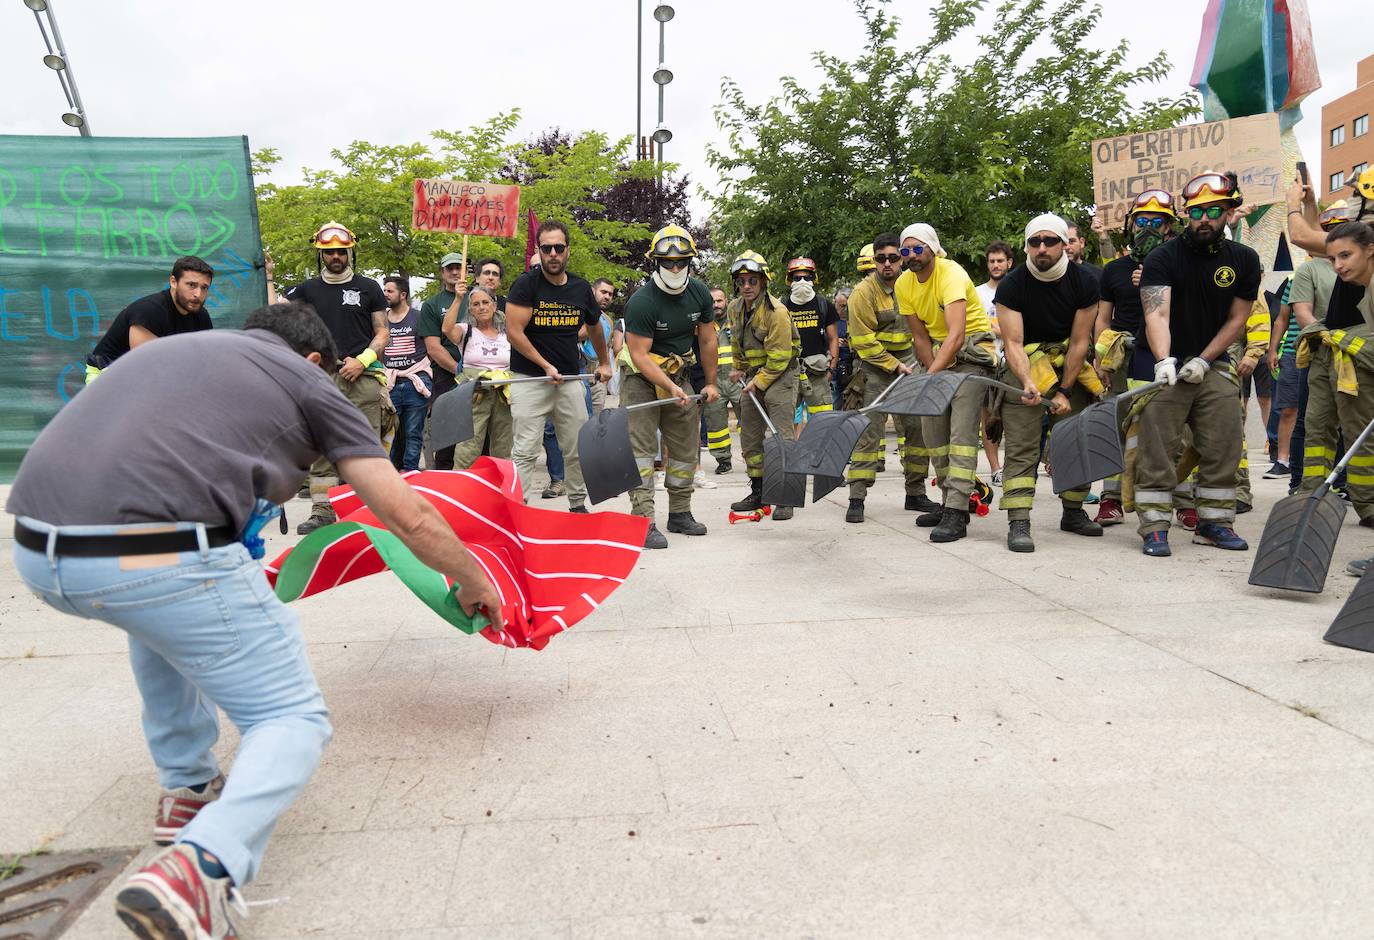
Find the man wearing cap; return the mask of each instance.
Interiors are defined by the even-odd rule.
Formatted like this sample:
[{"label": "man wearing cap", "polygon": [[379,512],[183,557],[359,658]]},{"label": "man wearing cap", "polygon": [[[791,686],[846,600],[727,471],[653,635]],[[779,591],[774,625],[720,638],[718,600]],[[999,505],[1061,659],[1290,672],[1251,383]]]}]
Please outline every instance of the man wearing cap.
[{"label": "man wearing cap", "polygon": [[[353,232],[333,220],[316,231],[312,244],[318,251],[320,274],[283,292],[287,300],[308,303],[322,319],[334,339],[341,361],[333,380],[346,397],[363,412],[380,440],[384,409],[391,410],[384,369],[379,360],[390,338],[386,299],[377,281],[354,273],[356,242]],[[329,501],[328,490],[341,482],[336,468],[322,455],[310,469],[311,516],[296,528],[303,536],[338,519]]]},{"label": "man wearing cap", "polygon": [[1226,351],[1241,333],[1259,290],[1261,267],[1255,250],[1225,237],[1225,215],[1241,202],[1234,175],[1208,172],[1195,177],[1184,186],[1183,199],[1186,227],[1181,236],[1160,246],[1146,258],[1140,283],[1146,335],[1156,361],[1155,380],[1168,383],[1144,404],[1140,416],[1135,483],[1135,499],[1144,554],[1155,557],[1171,555],[1167,537],[1171,519],[1171,498],[1177,478],[1176,457],[1185,425],[1191,428],[1199,460],[1196,498],[1198,525],[1192,541],[1229,550],[1248,550],[1248,545],[1232,528],[1236,510],[1236,475],[1242,440],[1241,414],[1236,405],[1239,379]]},{"label": "man wearing cap", "polygon": [[[423,339],[425,350],[433,368],[433,387],[429,405],[431,412],[437,399],[457,385],[456,375],[461,371],[461,352],[442,332],[443,315],[455,304],[463,304],[466,300],[467,286],[463,273],[463,255],[457,252],[450,252],[441,258],[439,275],[442,290],[422,303],[420,319],[419,334]],[[454,447],[450,446],[434,452],[428,465],[430,469],[452,470],[453,466]],[[459,307],[459,320],[465,315],[465,308]],[[430,432],[427,423],[426,436]]]},{"label": "man wearing cap", "polygon": [[[896,280],[895,295],[911,332],[914,354],[930,374],[947,371],[991,378],[997,363],[991,324],[970,276],[955,262],[946,257],[933,226],[917,222],[902,231],[902,250],[908,252],[905,272]],[[934,466],[937,484],[943,492],[943,507],[917,517],[917,526],[932,527],[931,542],[950,542],[963,538],[967,532],[970,496],[975,492],[980,419],[987,385],[965,381],[957,390],[946,413],[922,419],[922,436]]]},{"label": "man wearing cap", "polygon": [[791,314],[801,342],[801,370],[797,404],[806,403],[808,415],[833,410],[828,378],[838,359],[837,311],[829,301],[815,291],[817,267],[811,258],[797,257],[788,262],[787,273],[789,292],[783,302]]},{"label": "man wearing cap", "polygon": [[[1008,549],[1014,552],[1034,552],[1030,524],[1041,446],[1043,417],[1042,400],[1048,398],[1051,426],[1081,410],[1104,389],[1088,361],[1099,292],[1094,274],[1071,262],[1065,248],[1069,236],[1067,223],[1057,215],[1044,214],[1031,220],[1025,228],[1026,262],[1012,270],[1000,283],[995,296],[1005,353],[1004,380],[1018,382],[1025,391],[1019,399],[1008,393],[1001,408],[1005,454],[1001,508],[1009,514]],[[1063,491],[1060,529],[1080,535],[1102,536],[1102,529],[1081,509],[1088,488]]]}]

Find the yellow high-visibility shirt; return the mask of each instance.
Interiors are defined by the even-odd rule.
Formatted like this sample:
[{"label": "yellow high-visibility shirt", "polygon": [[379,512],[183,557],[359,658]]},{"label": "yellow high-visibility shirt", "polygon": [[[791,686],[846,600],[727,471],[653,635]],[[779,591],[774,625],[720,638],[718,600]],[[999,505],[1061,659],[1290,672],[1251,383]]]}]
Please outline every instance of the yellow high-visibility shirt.
[{"label": "yellow high-visibility shirt", "polygon": [[902,312],[918,315],[933,340],[942,342],[949,336],[944,314],[945,306],[963,299],[966,303],[965,337],[981,332],[992,333],[990,319],[972,280],[957,262],[947,258],[936,258],[931,276],[922,284],[914,272],[906,271],[896,281],[895,290],[899,308]]}]

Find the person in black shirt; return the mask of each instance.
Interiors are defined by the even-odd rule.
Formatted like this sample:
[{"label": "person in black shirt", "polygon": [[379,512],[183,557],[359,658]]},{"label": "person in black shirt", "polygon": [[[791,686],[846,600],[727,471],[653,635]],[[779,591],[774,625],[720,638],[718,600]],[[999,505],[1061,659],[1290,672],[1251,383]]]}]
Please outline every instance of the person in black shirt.
[{"label": "person in black shirt", "polygon": [[1104,268],[1086,261],[1084,257],[1086,242],[1078,225],[1072,222],[1067,222],[1069,236],[1065,246],[1070,262],[1090,274],[1096,279],[1100,280]]},{"label": "person in black shirt", "polygon": [[[1144,315],[1139,288],[1142,264],[1151,252],[1176,235],[1177,219],[1172,195],[1164,190],[1146,190],[1137,197],[1126,218],[1125,232],[1130,252],[1107,263],[1102,272],[1097,320],[1095,326],[1097,357],[1094,366],[1114,395],[1125,392],[1132,381],[1147,382],[1153,377],[1154,361],[1144,334]],[[1105,479],[1095,522],[1105,526],[1124,522],[1120,474]]]},{"label": "person in black shirt", "polygon": [[212,322],[204,306],[214,275],[213,267],[198,257],[185,255],[174,262],[167,289],[140,299],[123,309],[86,359],[86,384],[90,383],[106,368],[133,348],[154,339],[175,334],[212,329]]},{"label": "person in black shirt", "polygon": [[549,383],[519,383],[510,386],[513,438],[512,452],[526,500],[530,497],[545,421],[551,419],[564,460],[566,489],[571,511],[585,512],[586,491],[577,454],[577,434],[588,418],[584,390],[580,382],[565,382],[560,376],[579,374],[581,362],[578,334],[583,324],[593,328],[587,331],[598,360],[597,379],[608,383],[611,374],[604,332],[600,327],[601,309],[587,280],[566,271],[570,251],[568,228],[561,222],[549,220],[540,224],[537,235],[540,265],[515,280],[507,297],[506,327],[511,346],[511,370],[519,375],[549,377]]},{"label": "person in black shirt", "polygon": [[[1012,270],[999,284],[995,297],[1004,346],[1003,381],[1017,381],[1025,391],[1019,400],[1008,394],[1001,408],[1005,454],[1001,509],[1009,513],[1008,549],[1015,552],[1034,552],[1030,523],[1042,435],[1042,396],[1048,396],[1052,424],[1079,412],[1089,403],[1089,393],[1100,394],[1100,383],[1087,361],[1098,300],[1098,283],[1092,274],[1071,263],[1065,249],[1069,228],[1062,218],[1048,213],[1032,219],[1025,229],[1026,263]],[[1060,529],[1082,535],[1100,536],[1103,528],[1088,518],[1082,507],[1087,488],[1063,491]]]},{"label": "person in black shirt", "polygon": [[1234,175],[1208,172],[1192,178],[1183,190],[1186,227],[1182,235],[1151,252],[1142,270],[1141,289],[1148,343],[1157,361],[1154,379],[1168,383],[1145,404],[1140,416],[1135,481],[1135,497],[1144,554],[1159,557],[1170,555],[1167,535],[1171,519],[1172,494],[1177,482],[1176,461],[1185,424],[1193,430],[1193,446],[1199,453],[1198,482],[1195,490],[1198,524],[1192,541],[1229,550],[1248,550],[1248,544],[1233,531],[1236,507],[1236,474],[1241,454],[1242,419],[1236,405],[1238,379],[1226,351],[1239,335],[1258,293],[1262,271],[1256,251],[1225,237],[1225,215],[1241,201]]},{"label": "person in black shirt", "polygon": [[799,257],[788,262],[786,275],[791,289],[783,302],[791,314],[800,339],[802,364],[797,403],[805,402],[809,415],[834,410],[829,378],[838,360],[838,314],[831,302],[815,292],[817,266],[811,258]]},{"label": "person in black shirt", "polygon": [[[317,231],[311,243],[319,252],[320,275],[284,291],[287,300],[308,303],[323,320],[335,341],[340,363],[333,380],[342,393],[361,410],[382,440],[383,411],[392,412],[386,391],[384,370],[379,360],[390,338],[385,296],[376,281],[356,274],[352,268],[356,243],[353,233],[340,223],[330,221]],[[336,468],[321,456],[310,471],[311,516],[296,528],[302,536],[338,519],[328,499],[328,489],[340,483]]]}]

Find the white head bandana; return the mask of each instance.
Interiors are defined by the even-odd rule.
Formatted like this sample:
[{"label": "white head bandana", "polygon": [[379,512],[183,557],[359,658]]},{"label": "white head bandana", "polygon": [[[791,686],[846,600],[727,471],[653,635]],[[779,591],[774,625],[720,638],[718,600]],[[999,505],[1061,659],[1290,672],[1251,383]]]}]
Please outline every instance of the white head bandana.
[{"label": "white head bandana", "polygon": [[[1047,231],[1057,236],[1065,243],[1068,239],[1068,224],[1060,217],[1054,214],[1046,213],[1036,217],[1027,224],[1024,235],[1027,240],[1038,232]],[[1042,271],[1037,268],[1030,256],[1030,245],[1025,244],[1028,255],[1026,266],[1031,275],[1041,282],[1051,282],[1059,280],[1068,271],[1069,259],[1067,251],[1062,254],[1058,262],[1047,271]]]},{"label": "white head bandana", "polygon": [[905,242],[906,238],[914,238],[922,242],[929,247],[936,257],[947,257],[942,248],[938,236],[931,225],[924,223],[913,223],[905,228],[901,234],[901,241]]}]

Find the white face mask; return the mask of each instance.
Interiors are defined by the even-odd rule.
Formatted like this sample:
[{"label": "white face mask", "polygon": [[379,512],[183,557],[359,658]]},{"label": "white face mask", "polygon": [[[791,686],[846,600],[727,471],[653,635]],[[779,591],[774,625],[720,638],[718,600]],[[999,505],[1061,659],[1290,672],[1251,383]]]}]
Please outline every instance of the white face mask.
[{"label": "white face mask", "polygon": [[809,303],[815,296],[814,286],[811,282],[804,280],[800,280],[792,283],[790,291],[791,298],[794,303],[802,304]]},{"label": "white face mask", "polygon": [[672,271],[660,266],[653,274],[652,279],[660,288],[667,293],[675,295],[682,293],[685,289],[689,276],[689,271],[686,265],[679,270]]}]

